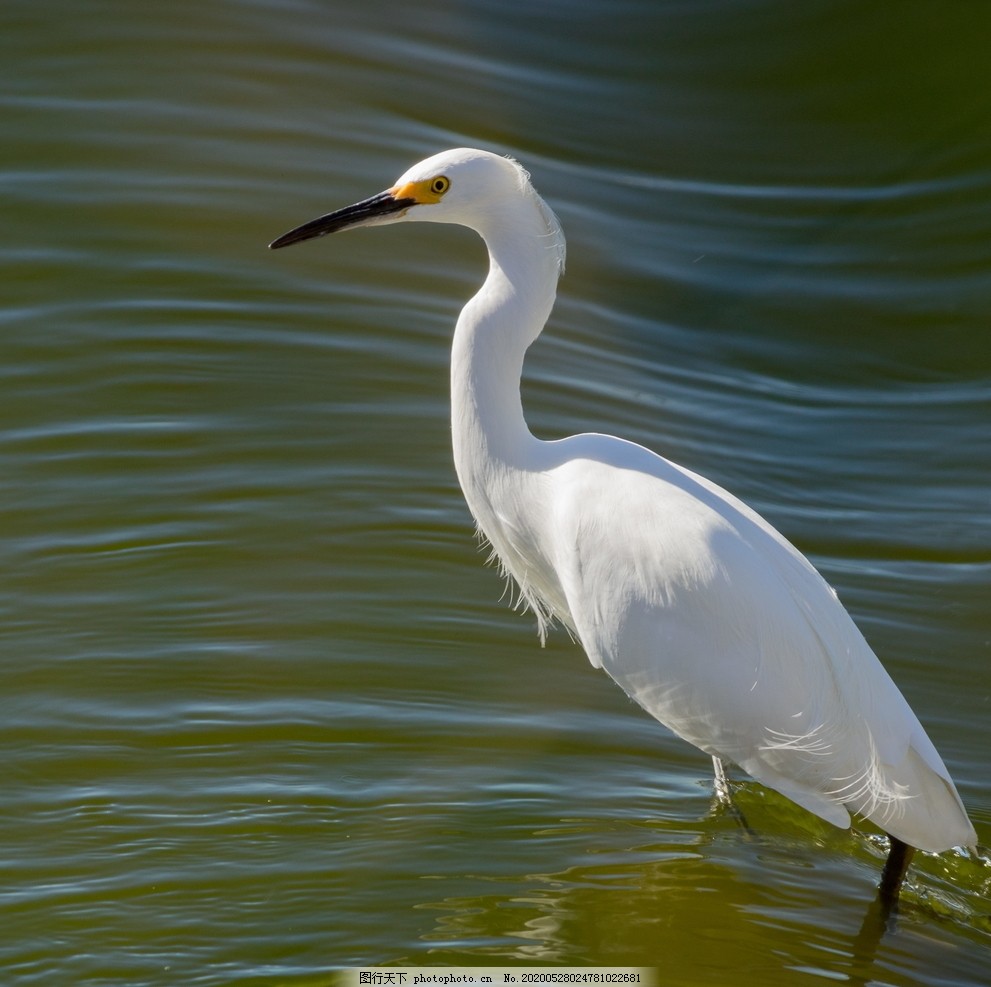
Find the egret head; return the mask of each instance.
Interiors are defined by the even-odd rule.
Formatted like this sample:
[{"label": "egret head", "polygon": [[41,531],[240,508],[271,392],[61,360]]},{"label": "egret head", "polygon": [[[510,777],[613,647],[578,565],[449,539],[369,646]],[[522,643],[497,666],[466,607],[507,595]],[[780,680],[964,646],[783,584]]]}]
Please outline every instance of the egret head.
[{"label": "egret head", "polygon": [[553,215],[532,189],[526,171],[514,160],[481,150],[460,148],[439,153],[414,165],[388,189],[365,200],[310,221],[285,233],[269,245],[275,249],[331,233],[360,226],[379,225],[409,220],[458,224],[481,230],[485,224],[485,217],[510,212],[515,204],[532,199],[547,216],[547,224],[559,230]]}]

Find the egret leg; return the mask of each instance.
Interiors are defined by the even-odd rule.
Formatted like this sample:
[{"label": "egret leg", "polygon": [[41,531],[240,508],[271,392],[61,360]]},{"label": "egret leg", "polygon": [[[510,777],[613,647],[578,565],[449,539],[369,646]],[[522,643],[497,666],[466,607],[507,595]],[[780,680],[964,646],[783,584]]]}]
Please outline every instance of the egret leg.
[{"label": "egret leg", "polygon": [[892,909],[897,901],[900,888],[915,850],[916,849],[889,834],[889,853],[883,868],[879,888],[878,897],[883,907],[888,910]]},{"label": "egret leg", "polygon": [[720,758],[714,756],[712,757],[714,773],[714,790],[717,798],[727,803],[731,802],[729,783],[728,777],[724,766]]},{"label": "egret leg", "polygon": [[718,807],[719,813],[728,810],[738,823],[748,837],[754,836],[743,813],[732,799],[728,775],[721,759],[713,755],[714,785],[714,796],[713,805]]},{"label": "egret leg", "polygon": [[915,849],[889,834],[889,853],[883,868],[877,896],[872,902],[864,918],[859,933],[854,942],[854,958],[858,972],[857,983],[868,983],[868,973],[873,964],[877,949],[885,934],[893,930],[897,908],[899,891]]}]

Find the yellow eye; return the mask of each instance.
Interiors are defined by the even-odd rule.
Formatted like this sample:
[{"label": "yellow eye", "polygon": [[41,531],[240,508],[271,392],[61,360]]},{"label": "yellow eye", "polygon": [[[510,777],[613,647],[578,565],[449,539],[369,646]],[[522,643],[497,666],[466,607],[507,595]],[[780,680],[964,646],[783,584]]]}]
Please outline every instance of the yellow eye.
[{"label": "yellow eye", "polygon": [[450,180],[445,176],[437,176],[433,178],[409,182],[389,190],[393,197],[398,200],[411,199],[414,204],[427,205],[437,203],[450,187]]}]

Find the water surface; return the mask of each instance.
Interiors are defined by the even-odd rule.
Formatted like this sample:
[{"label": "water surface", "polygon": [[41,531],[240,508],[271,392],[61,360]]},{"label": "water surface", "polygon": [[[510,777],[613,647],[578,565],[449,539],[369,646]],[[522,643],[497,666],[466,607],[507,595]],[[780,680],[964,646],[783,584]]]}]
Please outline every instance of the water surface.
[{"label": "water surface", "polygon": [[528,356],[523,392],[530,424],[544,438],[597,429],[635,439],[731,488],[800,545],[834,584],[942,751],[983,841],[989,836],[991,356],[986,327],[991,293],[991,70],[986,56],[991,14],[982,4],[718,2],[371,2],[45,3],[12,2],[3,11],[3,291],[0,319],[0,581],[4,791],[0,956],[4,984],[318,984],[349,964],[645,964],[674,984],[789,984],[854,978],[888,984],[985,985],[991,957],[988,866],[952,855],[923,857],[913,872],[898,930],[880,943],[871,973],[857,972],[854,942],[872,895],[884,847],[870,826],[841,833],[751,783],[736,792],[752,832],[712,807],[708,762],[636,710],[559,632],[540,650],[532,618],[511,613],[477,545],[451,466],[446,388],[451,325],[483,274],[484,252],[471,232],[423,225],[363,232],[273,254],[264,245],[291,225],[385,188],[414,161],[449,146],[477,145],[518,156],[566,226],[570,261],[550,327]]}]

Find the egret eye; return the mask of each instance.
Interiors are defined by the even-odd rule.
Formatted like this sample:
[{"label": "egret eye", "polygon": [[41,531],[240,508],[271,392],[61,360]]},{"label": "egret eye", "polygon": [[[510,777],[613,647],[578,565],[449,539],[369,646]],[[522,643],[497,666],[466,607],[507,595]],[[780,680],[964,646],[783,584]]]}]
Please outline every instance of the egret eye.
[{"label": "egret eye", "polygon": [[450,186],[450,182],[449,179],[443,176],[439,176],[431,181],[430,188],[432,192],[438,195],[444,194]]}]

